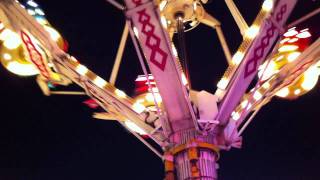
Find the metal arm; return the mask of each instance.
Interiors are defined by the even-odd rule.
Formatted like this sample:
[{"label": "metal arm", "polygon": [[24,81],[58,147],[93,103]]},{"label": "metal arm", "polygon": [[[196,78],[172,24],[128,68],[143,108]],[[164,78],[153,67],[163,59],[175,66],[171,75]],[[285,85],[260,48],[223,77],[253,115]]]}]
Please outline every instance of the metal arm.
[{"label": "metal arm", "polygon": [[128,22],[126,22],[125,25],[121,39],[117,53],[114,64],[109,81],[113,86],[115,84],[118,73],[120,66],[123,54],[127,39],[129,32],[128,27]]},{"label": "metal arm", "polygon": [[247,31],[248,27],[248,26],[246,22],[238,9],[233,1],[234,0],[225,0],[226,4],[230,11],[238,26],[242,35],[244,36],[246,31]]},{"label": "metal arm", "polygon": [[200,22],[209,26],[215,29],[217,33],[219,40],[225,55],[228,63],[230,66],[232,63],[232,57],[227,43],[221,27],[221,23],[216,19],[209,14],[205,12],[204,13],[199,19]]},{"label": "metal arm", "polygon": [[106,0],[106,1],[115,7],[120,10],[125,10],[125,6],[121,4],[114,0]]},{"label": "metal arm", "polygon": [[320,8],[317,8],[317,9],[306,15],[295,21],[288,25],[289,29],[290,28],[299,24],[318,14],[320,13]]}]

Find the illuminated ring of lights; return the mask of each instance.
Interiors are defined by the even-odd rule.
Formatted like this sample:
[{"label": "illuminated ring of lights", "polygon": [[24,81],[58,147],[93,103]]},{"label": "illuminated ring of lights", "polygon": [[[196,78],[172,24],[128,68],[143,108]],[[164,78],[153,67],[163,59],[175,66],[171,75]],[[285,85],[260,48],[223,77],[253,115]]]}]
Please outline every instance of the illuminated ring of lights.
[{"label": "illuminated ring of lights", "polygon": [[[279,45],[278,53],[272,57],[267,69],[264,68],[264,67],[268,61],[263,65],[259,73],[259,77],[261,77],[262,71],[265,70],[265,75],[267,80],[274,72],[280,69],[287,64],[294,61],[307,47],[309,43],[309,38],[311,35],[307,29],[302,30],[297,32],[296,28],[290,28],[285,34],[284,32],[283,38],[280,42],[280,47]],[[320,69],[318,65],[313,65],[296,80],[293,83],[277,92],[276,95],[278,97],[288,99],[294,99],[305,94],[311,90],[317,83],[319,74],[320,74]]]},{"label": "illuminated ring of lights", "polygon": [[[0,28],[0,53],[1,55],[0,60],[2,64],[6,69],[15,74],[22,76],[31,76],[39,74],[38,69],[32,64],[27,55],[27,52],[25,48],[22,44],[20,37],[15,33],[8,29],[4,28],[2,23],[0,22],[1,27]],[[67,43],[61,36],[49,23],[46,19],[42,10],[38,5],[38,4],[31,0],[30,0],[25,3],[21,5],[24,7],[30,15],[32,15],[37,21],[39,23],[48,31],[51,37],[57,44],[60,48],[66,51],[68,47]],[[38,47],[42,53],[44,58],[48,58],[47,54],[43,53],[45,52],[41,46]]]}]

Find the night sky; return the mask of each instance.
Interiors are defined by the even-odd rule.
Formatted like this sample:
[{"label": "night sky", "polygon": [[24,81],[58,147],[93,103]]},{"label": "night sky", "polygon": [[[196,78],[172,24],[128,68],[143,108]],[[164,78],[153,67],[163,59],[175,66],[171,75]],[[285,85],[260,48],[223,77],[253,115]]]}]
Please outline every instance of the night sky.
[{"label": "night sky", "polygon": [[[35,77],[24,78],[13,75],[1,67],[0,72],[1,93],[0,110],[0,180],[67,180],[133,179],[158,180],[163,179],[163,169],[161,160],[117,123],[93,119],[91,116],[94,111],[83,104],[88,98],[84,96],[54,96],[47,97],[42,94],[35,81]],[[224,152],[219,162],[220,166],[219,175],[221,180],[320,180],[320,137],[319,133],[320,123],[320,84],[309,93],[294,101],[275,99],[263,108],[244,134],[243,148]],[[46,12],[47,18],[55,28],[61,32],[70,45],[70,53],[103,78],[108,79],[110,74],[125,20],[124,14],[102,0],[81,1],[69,0],[63,1],[59,0],[51,1],[39,0],[38,2]],[[186,34],[188,54],[190,58],[190,71],[193,88],[197,90],[206,90],[213,93],[217,83],[227,66],[215,32],[208,27],[202,25]],[[222,26],[231,49],[234,53],[241,42],[241,37],[236,25],[222,0],[214,0],[204,8],[222,22]],[[127,44],[122,65],[117,83],[118,88],[125,90],[128,94],[132,94],[136,76],[142,73],[131,39]],[[239,8],[250,24],[254,19],[262,4],[262,0],[238,0]],[[300,0],[289,21],[293,20],[320,6],[319,0]],[[314,32],[320,32],[318,25],[320,19],[319,14],[304,27],[312,26]],[[75,85],[67,89],[80,90]]]}]

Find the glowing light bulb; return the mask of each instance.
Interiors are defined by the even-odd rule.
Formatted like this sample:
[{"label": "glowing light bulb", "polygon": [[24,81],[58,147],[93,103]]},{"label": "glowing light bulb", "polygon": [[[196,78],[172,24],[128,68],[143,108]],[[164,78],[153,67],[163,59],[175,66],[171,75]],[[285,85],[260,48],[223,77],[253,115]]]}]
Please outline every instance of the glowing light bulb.
[{"label": "glowing light bulb", "polygon": [[196,11],[197,9],[197,4],[196,0],[193,4],[193,10]]},{"label": "glowing light bulb", "polygon": [[300,89],[296,89],[294,92],[295,95],[299,95],[301,92],[301,90]]},{"label": "glowing light bulb", "polygon": [[161,23],[164,28],[167,29],[167,22],[165,17],[164,16],[160,16],[162,17],[159,19],[161,19]]},{"label": "glowing light bulb", "polygon": [[60,35],[56,30],[51,27],[47,26],[44,26],[44,28],[49,34],[52,40],[57,41],[58,41],[61,36]]},{"label": "glowing light bulb", "polygon": [[38,16],[35,18],[38,23],[42,25],[47,25],[48,23],[48,21],[44,18]]},{"label": "glowing light bulb", "polygon": [[152,90],[154,93],[159,93],[159,89],[157,87],[153,87]]},{"label": "glowing light bulb", "polygon": [[255,38],[257,34],[258,34],[260,29],[259,26],[255,25],[253,25],[246,31],[245,36],[246,37],[250,39],[251,39]]},{"label": "glowing light bulb", "polygon": [[261,86],[265,89],[269,89],[270,87],[270,83],[268,82],[266,82]]},{"label": "glowing light bulb", "polygon": [[126,120],[124,123],[126,127],[130,129],[130,130],[142,135],[147,135],[147,133],[141,128],[137,125],[131,121],[130,120]]},{"label": "glowing light bulb", "polygon": [[160,12],[161,10],[162,12],[167,3],[167,1],[161,1],[159,5]]},{"label": "glowing light bulb", "polygon": [[146,109],[144,105],[143,105],[138,102],[134,103],[132,107],[134,111],[140,114],[141,113]]},{"label": "glowing light bulb", "polygon": [[279,52],[283,52],[294,51],[298,49],[299,47],[296,45],[285,45],[281,47],[278,49]]},{"label": "glowing light bulb", "polygon": [[38,4],[31,0],[30,0],[26,3],[29,5],[33,7],[38,7]]},{"label": "glowing light bulb", "polygon": [[283,44],[289,41],[291,39],[289,38],[285,38],[281,40],[280,43],[281,44]]},{"label": "glowing light bulb", "polygon": [[87,67],[84,66],[80,64],[78,64],[76,68],[76,72],[80,73],[79,74],[84,76],[88,71]]},{"label": "glowing light bulb", "polygon": [[283,98],[288,96],[290,92],[288,88],[286,87],[284,88],[283,88],[276,93],[277,96],[282,97],[283,97]]},{"label": "glowing light bulb", "polygon": [[301,38],[306,38],[311,37],[311,36],[310,32],[306,31],[305,31],[303,32],[302,32],[297,35],[296,36],[296,37]]},{"label": "glowing light bulb", "polygon": [[20,38],[19,35],[12,31],[8,29],[5,29],[0,35],[0,39],[4,41],[3,44],[5,47],[11,50],[18,48],[20,45],[22,43]]},{"label": "glowing light bulb", "polygon": [[[277,72],[278,72],[277,68],[276,67],[276,63],[274,61],[270,61],[269,64],[267,62],[260,66],[259,69],[258,76],[262,78],[260,79],[265,80],[269,78]],[[264,77],[261,77],[262,75]]]},{"label": "glowing light bulb", "polygon": [[103,88],[106,84],[107,86],[107,82],[103,79],[101,77],[97,76],[93,81],[95,85],[96,84],[98,87]]},{"label": "glowing light bulb", "polygon": [[228,87],[229,80],[228,79],[224,77],[225,78],[223,78],[218,82],[217,87],[221,89],[226,89],[227,85]]},{"label": "glowing light bulb", "polygon": [[242,109],[243,108],[247,107],[248,103],[248,100],[244,100],[241,104]]},{"label": "glowing light bulb", "polygon": [[257,101],[260,101],[258,100],[262,99],[263,96],[262,95],[259,91],[257,91],[253,94],[253,98]]},{"label": "glowing light bulb", "polygon": [[36,10],[35,8],[35,12],[39,15],[44,16],[45,14],[41,9],[37,8]]},{"label": "glowing light bulb", "polygon": [[138,39],[139,37],[139,32],[137,28],[135,27],[133,27],[134,34],[135,34]]},{"label": "glowing light bulb", "polygon": [[236,52],[232,59],[233,64],[238,65],[240,64],[243,59],[244,55],[244,53],[240,51]]},{"label": "glowing light bulb", "polygon": [[239,112],[233,112],[232,115],[232,119],[236,121],[240,119],[240,117],[241,117]]},{"label": "glowing light bulb", "polygon": [[71,55],[70,60],[74,62],[78,62],[78,61],[73,55],[72,57]]},{"label": "glowing light bulb", "polygon": [[284,55],[282,55],[278,57],[277,58],[275,61],[279,61],[284,58]]},{"label": "glowing light bulb", "polygon": [[246,110],[250,110],[252,108],[252,104],[250,102],[247,106]]},{"label": "glowing light bulb", "polygon": [[293,38],[289,40],[288,43],[293,43],[298,41],[300,39],[298,38]]},{"label": "glowing light bulb", "polygon": [[289,54],[287,58],[289,62],[293,62],[295,60],[299,57],[301,53],[299,52],[293,52]]},{"label": "glowing light bulb", "polygon": [[1,30],[5,28],[3,23],[0,22],[0,30]]},{"label": "glowing light bulb", "polygon": [[115,92],[116,95],[121,98],[125,98],[126,96],[126,94],[122,91],[118,89],[116,89]]},{"label": "glowing light bulb", "polygon": [[145,97],[147,101],[151,102],[155,101],[154,100],[152,93],[147,93],[147,95]]},{"label": "glowing light bulb", "polygon": [[265,0],[262,6],[262,9],[267,12],[271,11],[273,7],[274,3],[273,0]]},{"label": "glowing light bulb", "polygon": [[13,62],[8,62],[10,63],[6,65],[6,68],[11,72],[18,75],[23,76],[32,76],[38,74],[39,74],[39,72],[37,68],[32,64],[21,64],[15,61],[11,61]]},{"label": "glowing light bulb", "polygon": [[286,37],[290,37],[294,36],[298,34],[298,31],[295,30],[295,27],[294,27],[290,29],[283,35]]},{"label": "glowing light bulb", "polygon": [[178,53],[176,48],[175,48],[174,44],[172,44],[172,48],[173,54],[175,57],[178,57]]},{"label": "glowing light bulb", "polygon": [[148,102],[154,102],[155,99],[157,102],[157,103],[161,103],[162,101],[162,99],[159,93],[154,93],[154,97],[152,94],[153,93],[147,93],[146,97],[145,97]]},{"label": "glowing light bulb", "polygon": [[30,9],[27,10],[27,11],[29,15],[33,16],[37,13],[36,12]]},{"label": "glowing light bulb", "polygon": [[11,60],[12,58],[12,56],[10,54],[6,53],[4,53],[3,56],[4,59],[7,60]]},{"label": "glowing light bulb", "polygon": [[181,73],[181,77],[183,85],[185,85],[185,87],[188,83],[188,81],[184,73]]},{"label": "glowing light bulb", "polygon": [[313,66],[309,68],[304,74],[304,80],[302,84],[301,85],[301,86],[304,90],[309,91],[314,88],[317,83],[319,74],[319,69],[315,66]]},{"label": "glowing light bulb", "polygon": [[137,98],[136,103],[141,103],[139,104],[144,103],[145,99],[138,99]]}]

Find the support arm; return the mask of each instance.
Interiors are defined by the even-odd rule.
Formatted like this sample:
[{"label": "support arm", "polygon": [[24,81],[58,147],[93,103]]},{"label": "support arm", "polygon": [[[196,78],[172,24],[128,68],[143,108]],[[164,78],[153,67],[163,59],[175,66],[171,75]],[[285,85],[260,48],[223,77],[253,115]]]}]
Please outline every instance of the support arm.
[{"label": "support arm", "polygon": [[230,51],[230,50],[227,43],[221,27],[221,23],[216,19],[206,12],[204,12],[202,16],[199,19],[200,22],[213,28],[217,31],[217,34],[221,45],[227,60],[228,64],[230,65],[232,62],[232,57]]},{"label": "support arm", "polygon": [[241,14],[239,10],[235,4],[233,0],[225,0],[226,4],[230,11],[238,26],[242,35],[244,36],[246,31],[248,28],[248,26],[246,22]]},{"label": "support arm", "polygon": [[129,28],[128,22],[126,22],[125,25],[122,36],[120,42],[119,46],[115,60],[114,64],[109,81],[111,83],[109,84],[115,85],[116,80],[120,66],[123,54],[127,39],[129,32],[128,26]]}]

